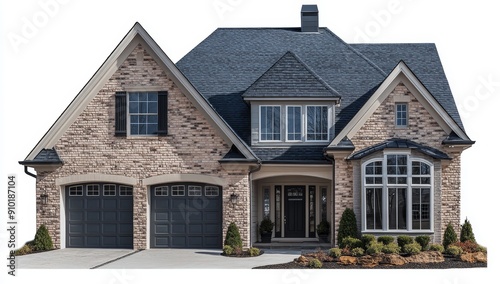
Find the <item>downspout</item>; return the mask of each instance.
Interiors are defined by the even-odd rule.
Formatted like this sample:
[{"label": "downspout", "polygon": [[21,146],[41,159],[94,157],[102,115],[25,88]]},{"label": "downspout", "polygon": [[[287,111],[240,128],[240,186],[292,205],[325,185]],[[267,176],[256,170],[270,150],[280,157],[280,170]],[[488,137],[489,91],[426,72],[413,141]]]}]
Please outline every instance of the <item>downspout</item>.
[{"label": "downspout", "polygon": [[327,153],[323,154],[327,160],[332,162],[332,197],[333,201],[332,212],[333,216],[332,221],[332,225],[331,227],[333,228],[332,239],[333,246],[335,247],[336,240],[335,239],[335,229],[336,231],[335,216],[336,212],[335,205],[336,189],[335,182],[336,184],[335,173],[335,159],[330,157],[329,157]]},{"label": "downspout", "polygon": [[[249,184],[249,188],[250,194],[249,192],[250,200],[250,226],[252,226],[252,216],[253,200],[252,196],[253,188],[252,174],[256,172],[261,170],[262,164],[261,159],[257,160],[257,168],[254,169],[249,171],[248,176]],[[252,236],[251,231],[250,229],[249,239],[250,247],[252,244]]]},{"label": "downspout", "polygon": [[24,166],[24,172],[28,175],[36,179],[37,177],[36,175],[28,171],[28,166]]}]

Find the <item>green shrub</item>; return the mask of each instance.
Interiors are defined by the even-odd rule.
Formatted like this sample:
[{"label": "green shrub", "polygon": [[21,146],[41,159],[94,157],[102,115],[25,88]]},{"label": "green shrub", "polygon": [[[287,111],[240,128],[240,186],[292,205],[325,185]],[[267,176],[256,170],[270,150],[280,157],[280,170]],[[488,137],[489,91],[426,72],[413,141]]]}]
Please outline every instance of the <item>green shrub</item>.
[{"label": "green shrub", "polygon": [[228,245],[224,245],[223,250],[223,254],[226,255],[232,255],[234,252],[234,250],[232,246]]},{"label": "green shrub", "polygon": [[468,240],[464,242],[457,242],[450,245],[456,246],[461,248],[463,252],[470,253],[480,252],[480,245],[475,242]]},{"label": "green shrub", "polygon": [[478,246],[478,251],[480,252],[487,253],[487,248],[483,246],[479,245]]},{"label": "green shrub", "polygon": [[48,231],[45,225],[41,225],[38,229],[36,233],[34,238],[33,243],[34,250],[39,251],[43,251],[52,250],[53,248],[53,243]]},{"label": "green shrub", "polygon": [[460,234],[460,242],[464,242],[469,241],[476,243],[476,242],[471,224],[467,218],[466,219],[463,225],[462,226]]},{"label": "green shrub", "polygon": [[259,256],[260,254],[260,250],[259,248],[251,247],[249,250],[250,257],[251,256]]},{"label": "green shrub", "polygon": [[437,251],[441,253],[445,252],[444,251],[444,247],[440,244],[431,244],[429,249],[432,251]]},{"label": "green shrub", "polygon": [[363,243],[363,247],[366,248],[372,241],[376,241],[376,239],[374,235],[366,234],[362,236],[361,239]]},{"label": "green shrub", "polygon": [[25,244],[25,245],[14,252],[15,257],[16,256],[19,256],[29,254],[33,251],[32,247],[28,244]]},{"label": "green shrub", "polygon": [[415,255],[420,253],[422,248],[419,243],[414,242],[412,243],[408,243],[404,245],[401,251],[406,254]]},{"label": "green shrub", "polygon": [[314,258],[310,260],[309,261],[308,266],[312,268],[322,268],[322,262],[319,260],[315,258]]},{"label": "green shrub", "polygon": [[381,253],[384,246],[383,244],[379,242],[374,241],[370,243],[367,248],[366,251],[367,254],[372,255],[380,254]]},{"label": "green shrub", "polygon": [[226,236],[224,243],[225,247],[227,244],[233,248],[242,248],[242,242],[240,234],[238,228],[234,222],[231,222],[228,228]]},{"label": "green shrub", "polygon": [[356,247],[358,248],[355,248],[351,250],[352,256],[358,257],[359,256],[363,256],[365,252],[366,251],[362,248],[360,247]]},{"label": "green shrub", "polygon": [[454,243],[458,241],[456,233],[451,223],[448,223],[447,227],[446,227],[443,239],[443,245],[445,249],[447,249],[449,245]]},{"label": "green shrub", "polygon": [[462,254],[463,252],[462,248],[459,247],[454,245],[449,245],[446,249],[446,254],[449,254],[454,256],[458,256]]},{"label": "green shrub", "polygon": [[347,237],[345,237],[341,243],[340,247],[343,248],[348,248],[352,250],[352,249],[357,248],[362,248],[363,246],[363,242],[360,240],[356,238],[349,236]]},{"label": "green shrub", "polygon": [[328,221],[324,220],[322,220],[317,227],[317,234],[320,235],[328,235],[330,232],[330,223]]},{"label": "green shrub", "polygon": [[397,237],[397,244],[402,250],[405,245],[414,243],[414,239],[412,237],[404,235],[402,235]]},{"label": "green shrub", "polygon": [[383,253],[392,254],[399,254],[401,250],[399,246],[394,242],[393,242],[383,245],[382,250]]},{"label": "green shrub", "polygon": [[381,236],[377,238],[377,241],[383,243],[385,245],[387,245],[394,242],[394,237],[392,236]]},{"label": "green shrub", "polygon": [[427,250],[430,240],[430,236],[424,235],[420,236],[417,236],[415,239],[415,240],[422,248],[422,250]]},{"label": "green shrub", "polygon": [[336,258],[339,258],[342,254],[342,250],[339,248],[331,248],[329,251],[329,256]]},{"label": "green shrub", "polygon": [[338,244],[341,244],[343,239],[350,236],[350,237],[357,238],[358,236],[356,217],[353,210],[350,208],[346,208],[343,213],[342,215],[339,223],[338,240],[337,239]]},{"label": "green shrub", "polygon": [[274,227],[274,223],[268,218],[264,218],[261,222],[259,227],[259,231],[260,233],[267,232],[272,232]]}]

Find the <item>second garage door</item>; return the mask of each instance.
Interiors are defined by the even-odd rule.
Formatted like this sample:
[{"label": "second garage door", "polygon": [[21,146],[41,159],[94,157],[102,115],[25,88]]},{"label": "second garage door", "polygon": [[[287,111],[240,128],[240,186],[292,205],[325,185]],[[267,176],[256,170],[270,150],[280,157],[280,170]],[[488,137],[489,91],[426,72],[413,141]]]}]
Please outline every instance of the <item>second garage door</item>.
[{"label": "second garage door", "polygon": [[192,183],[184,183],[182,184],[168,184],[153,186],[151,188],[151,248],[222,248],[222,194],[220,186]]}]

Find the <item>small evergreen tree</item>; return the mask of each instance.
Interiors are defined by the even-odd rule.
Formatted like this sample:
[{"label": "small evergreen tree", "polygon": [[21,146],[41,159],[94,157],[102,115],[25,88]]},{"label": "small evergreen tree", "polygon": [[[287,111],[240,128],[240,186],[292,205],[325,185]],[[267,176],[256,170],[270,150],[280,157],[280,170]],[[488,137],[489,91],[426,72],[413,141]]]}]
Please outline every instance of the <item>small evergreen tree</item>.
[{"label": "small evergreen tree", "polygon": [[343,213],[340,220],[339,225],[338,237],[337,242],[340,245],[345,237],[349,237],[357,238],[358,236],[356,217],[353,210],[350,208],[346,208]]},{"label": "small evergreen tree", "polygon": [[236,225],[234,222],[231,222],[228,228],[224,244],[225,247],[227,245],[233,248],[242,248],[242,242],[238,227]]},{"label": "small evergreen tree", "polygon": [[448,224],[445,231],[443,239],[443,245],[445,249],[447,249],[449,245],[454,243],[457,242],[457,236],[455,231],[451,223],[448,223]]},{"label": "small evergreen tree", "polygon": [[476,243],[476,242],[472,228],[471,224],[467,218],[466,218],[464,223],[461,229],[460,236],[460,242],[470,241],[474,243]]},{"label": "small evergreen tree", "polygon": [[35,236],[33,243],[33,246],[36,251],[43,251],[52,250],[53,248],[53,243],[48,231],[45,225],[41,225],[38,229]]}]

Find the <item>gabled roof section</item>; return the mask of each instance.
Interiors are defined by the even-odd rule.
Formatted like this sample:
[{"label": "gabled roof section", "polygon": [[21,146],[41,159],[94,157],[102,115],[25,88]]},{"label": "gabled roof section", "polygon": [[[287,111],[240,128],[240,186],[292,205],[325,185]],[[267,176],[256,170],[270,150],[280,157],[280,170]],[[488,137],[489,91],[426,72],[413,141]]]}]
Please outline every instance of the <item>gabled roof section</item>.
[{"label": "gabled roof section", "polygon": [[385,149],[410,149],[418,151],[433,158],[437,159],[450,160],[451,158],[445,153],[437,149],[419,144],[415,142],[409,140],[403,139],[390,139],[383,142],[369,147],[352,154],[348,159],[351,160],[355,160],[363,158],[369,155]]},{"label": "gabled roof section", "polygon": [[216,129],[225,141],[236,146],[246,159],[257,160],[256,156],[252,152],[250,148],[239,138],[231,128],[219,115],[169,58],[139,23],[136,23],[126,35],[101,66],[48,131],[28,155],[25,160],[34,160],[43,149],[53,148],[60,138],[109,79],[118,69],[137,45],[141,44],[153,57],[164,70],[169,78],[173,80],[183,93]]},{"label": "gabled roof section", "polygon": [[375,111],[384,101],[399,83],[403,83],[425,108],[436,120],[439,125],[448,133],[454,132],[459,138],[465,141],[470,141],[470,139],[456,121],[451,116],[442,105],[429,91],[422,83],[404,61],[400,61],[392,71],[367,100],[362,107],[360,107],[356,114],[335,138],[330,144],[328,148],[336,147],[344,137],[351,139]]},{"label": "gabled roof section", "polygon": [[341,95],[322,79],[297,56],[292,52],[288,51],[242,94],[245,100],[272,98],[322,98],[339,99]]}]

